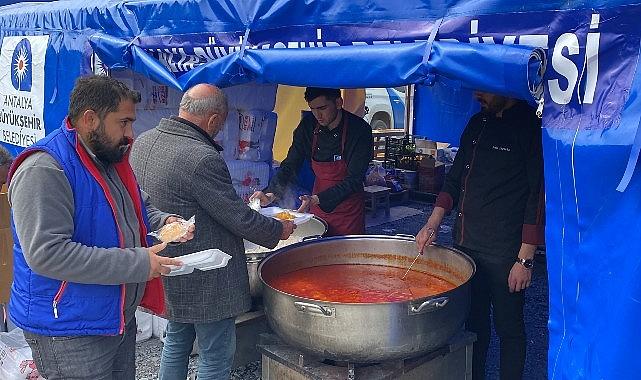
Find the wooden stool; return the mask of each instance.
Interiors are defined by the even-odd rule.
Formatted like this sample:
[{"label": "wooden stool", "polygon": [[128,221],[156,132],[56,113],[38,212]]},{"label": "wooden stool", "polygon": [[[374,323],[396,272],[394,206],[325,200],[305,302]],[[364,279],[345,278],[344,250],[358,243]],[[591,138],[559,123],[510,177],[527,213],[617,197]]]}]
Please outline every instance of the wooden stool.
[{"label": "wooden stool", "polygon": [[[390,188],[376,185],[364,187],[366,203],[366,209],[372,210],[374,215],[376,215],[379,204],[385,207],[385,214],[388,218],[390,214]],[[369,206],[367,206],[367,202],[369,199]]]}]

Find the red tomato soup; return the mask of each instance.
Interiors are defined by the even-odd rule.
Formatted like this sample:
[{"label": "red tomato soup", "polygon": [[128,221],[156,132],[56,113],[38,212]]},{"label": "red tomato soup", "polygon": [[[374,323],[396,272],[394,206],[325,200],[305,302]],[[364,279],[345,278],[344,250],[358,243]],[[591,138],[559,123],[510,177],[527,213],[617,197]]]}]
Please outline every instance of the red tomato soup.
[{"label": "red tomato soup", "polygon": [[405,279],[401,279],[407,269],[376,265],[336,264],[301,269],[272,278],[267,281],[273,288],[296,296],[323,301],[346,303],[374,303],[404,301],[430,296],[451,290],[457,286],[443,279],[429,274],[411,270]]}]

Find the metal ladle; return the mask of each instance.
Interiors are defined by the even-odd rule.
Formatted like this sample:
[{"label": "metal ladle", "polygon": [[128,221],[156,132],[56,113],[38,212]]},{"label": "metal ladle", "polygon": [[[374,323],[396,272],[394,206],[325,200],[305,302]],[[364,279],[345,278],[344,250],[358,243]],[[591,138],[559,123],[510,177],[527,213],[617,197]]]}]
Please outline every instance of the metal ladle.
[{"label": "metal ladle", "polygon": [[[407,275],[418,258],[422,253],[420,250],[410,265],[405,273],[401,278],[403,281]],[[435,231],[433,228],[427,240],[429,241],[433,236],[435,232]]]}]

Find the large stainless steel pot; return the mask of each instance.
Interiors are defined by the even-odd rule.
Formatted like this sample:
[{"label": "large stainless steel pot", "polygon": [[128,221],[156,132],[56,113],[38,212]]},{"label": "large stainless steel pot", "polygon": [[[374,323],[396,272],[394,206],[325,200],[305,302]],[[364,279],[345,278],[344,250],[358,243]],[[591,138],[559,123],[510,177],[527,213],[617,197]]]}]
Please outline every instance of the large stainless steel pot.
[{"label": "large stainless steel pot", "polygon": [[298,226],[287,240],[282,240],[273,250],[247,242],[245,243],[247,267],[249,278],[251,296],[256,299],[261,297],[263,287],[258,275],[258,267],[263,258],[269,254],[279,249],[302,241],[307,238],[314,237],[323,237],[327,231],[327,222],[317,217],[315,217],[310,220]]},{"label": "large stainless steel pot", "polygon": [[467,255],[456,250],[438,246],[430,246],[414,265],[412,269],[435,275],[454,283],[457,287],[450,291],[429,297],[402,302],[356,304],[329,302],[308,299],[285,293],[270,286],[264,279],[308,267],[336,264],[362,264],[383,265],[407,268],[417,253],[414,239],[409,237],[383,236],[350,236],[312,240],[283,248],[263,260],[259,267],[259,274],[263,287],[263,302],[266,315],[273,330],[287,343],[325,358],[358,363],[371,363],[412,357],[441,346],[461,328],[469,312],[470,292],[470,280],[475,272],[475,264]]}]

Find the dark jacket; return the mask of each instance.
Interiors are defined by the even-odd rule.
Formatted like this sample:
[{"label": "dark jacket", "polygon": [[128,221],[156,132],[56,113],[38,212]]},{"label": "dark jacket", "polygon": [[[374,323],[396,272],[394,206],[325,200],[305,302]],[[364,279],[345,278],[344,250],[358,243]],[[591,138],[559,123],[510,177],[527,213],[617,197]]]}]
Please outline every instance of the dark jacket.
[{"label": "dark jacket", "polygon": [[456,206],[458,210],[456,222],[455,244],[474,250],[502,257],[517,257],[521,243],[544,244],[544,208],[543,165],[541,135],[541,121],[536,116],[534,110],[524,102],[519,102],[503,112],[502,118],[479,113],[472,117],[462,135],[459,150],[436,204],[449,210]]},{"label": "dark jacket", "polygon": [[[343,158],[347,161],[348,169],[347,177],[343,181],[332,187],[317,194],[320,202],[319,207],[326,212],[332,212],[341,202],[354,193],[363,192],[363,184],[367,168],[372,158],[372,130],[368,123],[361,118],[343,109],[343,116],[347,121],[348,127]],[[265,192],[272,192],[281,198],[287,186],[297,175],[304,161],[311,161],[313,131],[319,125],[312,113],[307,113],[295,130],[292,144],[276,175]],[[341,146],[343,121],[334,130],[330,131],[325,127],[319,128],[318,143],[318,149],[314,154],[314,160],[322,162],[329,162],[334,160],[334,155],[341,155]]]},{"label": "dark jacket", "polygon": [[160,209],[189,218],[195,214],[196,231],[194,239],[186,243],[168,246],[161,254],[174,257],[216,247],[233,256],[226,267],[203,272],[195,270],[193,274],[163,278],[167,304],[167,318],[173,321],[188,323],[203,323],[216,321],[235,316],[249,310],[251,303],[243,238],[266,247],[275,247],[282,232],[281,222],[265,217],[250,209],[234,191],[228,169],[212,140],[195,127],[173,118],[162,119],[157,127],[140,135],[134,142],[130,160],[141,186]]}]

